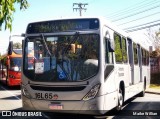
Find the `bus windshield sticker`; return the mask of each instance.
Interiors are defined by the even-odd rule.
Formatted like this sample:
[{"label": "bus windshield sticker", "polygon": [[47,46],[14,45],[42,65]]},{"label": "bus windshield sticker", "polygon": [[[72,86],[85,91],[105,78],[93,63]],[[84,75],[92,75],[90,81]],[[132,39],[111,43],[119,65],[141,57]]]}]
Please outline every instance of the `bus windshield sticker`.
[{"label": "bus windshield sticker", "polygon": [[35,49],[34,48],[34,43],[32,42],[28,42],[28,51]]},{"label": "bus windshield sticker", "polygon": [[60,72],[58,72],[58,76],[59,74],[58,79],[62,80],[66,79],[65,73],[62,71]]},{"label": "bus windshield sticker", "polygon": [[35,63],[35,72],[36,74],[40,74],[44,72],[44,62],[41,61],[40,63],[39,61]]}]

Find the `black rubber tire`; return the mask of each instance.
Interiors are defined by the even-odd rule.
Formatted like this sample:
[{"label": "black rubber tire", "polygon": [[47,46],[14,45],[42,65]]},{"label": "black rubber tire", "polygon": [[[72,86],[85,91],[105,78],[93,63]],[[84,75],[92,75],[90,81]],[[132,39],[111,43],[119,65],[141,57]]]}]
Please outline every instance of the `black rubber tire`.
[{"label": "black rubber tire", "polygon": [[116,108],[117,111],[120,111],[122,108],[124,100],[123,97],[124,99],[123,94],[121,89],[119,89],[118,98],[118,104]]}]

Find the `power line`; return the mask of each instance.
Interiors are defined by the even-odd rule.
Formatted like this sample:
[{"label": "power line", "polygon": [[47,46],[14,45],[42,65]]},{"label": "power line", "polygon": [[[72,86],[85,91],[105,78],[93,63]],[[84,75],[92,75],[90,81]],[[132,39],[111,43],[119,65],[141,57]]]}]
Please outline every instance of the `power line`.
[{"label": "power line", "polygon": [[76,11],[79,10],[79,13],[81,17],[82,15],[82,10],[86,10],[85,11],[88,9],[84,8],[87,4],[88,6],[88,3],[73,3],[73,7],[76,5],[79,7],[77,8],[73,8],[73,11],[76,10]]},{"label": "power line", "polygon": [[159,25],[160,25],[160,23],[157,23],[155,24],[142,27],[129,30],[126,30],[126,32],[131,32],[140,30],[152,27]]},{"label": "power line", "polygon": [[[146,0],[142,2],[138,3],[137,4],[140,5],[140,6],[137,7],[129,7],[124,9],[120,11],[118,11],[118,13],[116,12],[116,14],[114,15],[114,13],[112,13],[112,16],[109,17],[108,18],[112,18],[112,19],[116,17],[119,17],[120,15],[125,14],[127,12],[128,13],[129,11],[133,11],[133,10],[135,11],[136,10],[138,9],[139,10],[139,8],[146,8],[147,6],[150,6],[158,2],[160,2],[160,1],[158,1],[156,2],[155,0],[151,1],[145,4],[140,5],[142,3],[146,2]],[[135,6],[136,4],[131,6]],[[154,3],[153,2],[154,2]],[[153,3],[153,4],[152,3]],[[129,9],[128,8],[129,8]]]},{"label": "power line", "polygon": [[160,12],[156,12],[156,13],[151,14],[140,18],[136,19],[126,22],[122,23],[116,26],[119,26],[130,23],[135,21],[149,17],[160,13]]},{"label": "power line", "polygon": [[159,5],[152,7],[148,9],[146,9],[142,11],[131,14],[127,16],[116,19],[111,22],[115,22],[126,18],[134,16],[138,14],[140,14],[144,12],[146,12],[153,9],[160,7],[160,5]]},{"label": "power line", "polygon": [[[128,7],[124,9],[120,10],[117,12],[112,13],[110,17],[107,18],[109,18],[113,17],[118,15],[118,16],[123,13],[127,11],[127,13],[129,9],[130,10],[132,6],[134,6],[138,4],[138,5],[142,3],[146,2],[146,0],[143,1],[139,3],[138,1],[138,3]],[[133,9],[133,8],[132,7],[132,9]]]},{"label": "power line", "polygon": [[157,21],[154,21],[143,24],[131,27],[123,29],[124,30],[131,29],[142,26],[154,23],[160,21],[160,20],[155,20]]}]

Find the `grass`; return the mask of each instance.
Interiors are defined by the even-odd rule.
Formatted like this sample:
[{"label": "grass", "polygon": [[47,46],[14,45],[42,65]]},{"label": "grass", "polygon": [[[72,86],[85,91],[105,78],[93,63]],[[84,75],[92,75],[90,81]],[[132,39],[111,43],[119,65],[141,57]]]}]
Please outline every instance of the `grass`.
[{"label": "grass", "polygon": [[150,84],[150,88],[159,89],[160,89],[160,84]]},{"label": "grass", "polygon": [[160,89],[160,73],[155,73],[157,74],[151,74],[151,77],[150,88],[159,89]]}]

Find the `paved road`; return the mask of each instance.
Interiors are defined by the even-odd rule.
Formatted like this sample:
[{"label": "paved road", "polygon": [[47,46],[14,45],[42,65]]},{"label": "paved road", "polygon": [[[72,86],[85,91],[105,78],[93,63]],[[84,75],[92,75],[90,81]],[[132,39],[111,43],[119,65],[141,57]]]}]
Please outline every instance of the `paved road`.
[{"label": "paved road", "polygon": [[55,115],[57,116],[50,114],[47,115],[51,118],[50,119],[54,118],[55,119],[96,119],[126,119],[130,118],[128,119],[160,119],[160,95],[146,93],[145,97],[134,97],[126,102],[121,112],[114,114],[113,114],[115,112],[111,111],[105,115],[109,115],[112,114],[114,115],[110,116],[97,116],[93,117],[84,115],[83,116],[77,115]]},{"label": "paved road", "polygon": [[[160,95],[146,93],[145,96],[146,97],[134,97],[126,102],[122,110],[123,111],[118,114],[111,116],[100,116],[97,118],[112,119],[129,119],[127,118],[132,119],[160,119]],[[159,116],[154,116],[157,115]]]},{"label": "paved road", "polygon": [[9,88],[3,85],[1,85],[0,88],[0,110],[17,110],[21,109],[22,105],[21,100],[21,96],[20,87]]},{"label": "paved road", "polygon": [[[39,119],[48,119],[48,117],[42,113],[42,116],[35,117],[33,116],[28,117],[24,116],[23,117],[19,116],[14,116],[17,115],[19,111],[20,113],[18,114],[22,113],[21,114],[23,113],[24,114],[22,110],[22,105],[21,94],[20,87],[18,87],[8,88],[7,86],[0,84],[0,118],[9,119],[36,119],[34,118]],[[15,115],[11,117],[9,116],[5,116],[1,117],[1,116],[7,114],[5,113],[10,114],[11,112],[11,115]],[[27,115],[32,113],[33,112],[28,112],[30,113],[25,112]]]},{"label": "paved road", "polygon": [[[130,100],[126,102],[121,113],[111,116],[97,116],[94,118],[107,119],[124,119],[128,118],[133,119],[140,119],[138,118],[144,119],[146,118],[151,119],[149,118],[156,119],[160,119],[160,95],[146,93],[145,97],[135,97]],[[20,87],[9,88],[4,85],[0,85],[0,114],[2,110],[10,110],[14,111],[18,110],[22,110],[21,96]],[[44,118],[47,119],[53,119],[51,118],[58,119],[82,119],[86,118],[89,119],[93,118],[89,116],[66,115],[61,115],[55,116],[50,114],[44,113],[49,117],[42,115],[42,117],[38,117],[38,119]],[[147,116],[147,113],[151,115],[159,115],[159,116]],[[24,118],[31,119],[36,117],[26,117]],[[17,118],[20,119],[20,118],[21,117]],[[158,109],[159,111],[157,111]],[[128,111],[129,110],[131,111]],[[132,116],[133,115],[135,116]],[[139,116],[140,115],[142,116]]]}]

